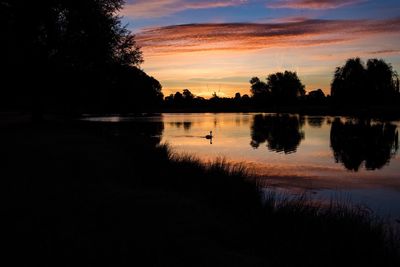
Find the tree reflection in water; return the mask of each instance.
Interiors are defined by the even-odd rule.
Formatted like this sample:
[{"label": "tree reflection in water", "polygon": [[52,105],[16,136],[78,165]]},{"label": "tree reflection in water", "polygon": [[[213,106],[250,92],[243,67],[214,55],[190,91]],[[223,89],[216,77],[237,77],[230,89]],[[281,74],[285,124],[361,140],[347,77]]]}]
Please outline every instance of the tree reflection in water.
[{"label": "tree reflection in water", "polygon": [[262,143],[267,142],[267,146],[269,150],[277,152],[284,152],[285,154],[294,153],[304,138],[304,133],[301,129],[303,124],[298,116],[291,116],[286,114],[280,115],[264,115],[258,114],[253,117],[253,122],[251,128],[251,139],[252,137],[251,146],[254,148],[258,148]]},{"label": "tree reflection in water", "polygon": [[307,122],[308,120],[308,124],[310,127],[317,128],[321,128],[325,121],[325,117],[310,117],[312,116],[308,117]]},{"label": "tree reflection in water", "polygon": [[170,122],[169,125],[172,126],[173,126],[179,129],[183,126],[184,131],[186,132],[190,131],[190,130],[192,127],[192,122],[186,121],[182,122]]},{"label": "tree reflection in water", "polygon": [[127,121],[122,120],[117,123],[111,123],[99,120],[98,122],[94,121],[91,123],[91,127],[97,126],[102,128],[102,132],[109,138],[115,139],[122,143],[126,144],[126,146],[130,145],[137,146],[137,145],[154,147],[160,144],[164,130],[164,123],[160,118],[147,121],[146,120],[132,121],[127,120]]},{"label": "tree reflection in water", "polygon": [[371,123],[371,121],[356,120],[358,121],[350,120],[343,122],[338,118],[332,123],[331,129],[330,140],[336,163],[342,163],[346,169],[357,172],[365,161],[365,169],[370,170],[380,169],[390,162],[391,158],[395,155],[398,150],[398,135],[397,126],[390,123]]}]

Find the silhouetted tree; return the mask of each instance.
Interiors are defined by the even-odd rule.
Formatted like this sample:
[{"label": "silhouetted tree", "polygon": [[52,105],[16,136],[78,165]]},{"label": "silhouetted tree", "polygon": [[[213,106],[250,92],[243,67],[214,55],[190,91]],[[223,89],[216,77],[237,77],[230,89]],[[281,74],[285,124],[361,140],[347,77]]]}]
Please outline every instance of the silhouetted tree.
[{"label": "silhouetted tree", "polygon": [[266,83],[262,81],[257,77],[253,77],[250,81],[251,87],[250,92],[251,90],[252,97],[256,105],[263,105],[268,104],[270,93],[270,91]]},{"label": "silhouetted tree", "polygon": [[200,102],[205,101],[205,98],[200,96],[196,96],[195,98],[196,102]]},{"label": "silhouetted tree", "polygon": [[189,89],[184,89],[182,95],[186,102],[191,102],[194,98],[195,97],[191,92]]},{"label": "silhouetted tree", "polygon": [[[118,12],[122,7],[124,0],[96,0],[74,1],[61,0],[43,1],[33,1],[23,0],[19,1],[4,0],[0,2],[0,17],[1,31],[3,36],[0,49],[1,57],[1,68],[8,80],[3,82],[10,84],[7,88],[9,96],[2,99],[12,99],[26,107],[27,103],[31,103],[35,114],[40,114],[43,109],[58,110],[76,110],[86,103],[101,108],[111,93],[116,99],[121,87],[121,76],[131,73],[140,75],[136,78],[141,79],[142,75],[140,71],[133,69],[143,62],[142,53],[136,44],[134,36],[121,24]],[[151,90],[158,86],[147,88],[132,86],[131,90]],[[123,78],[131,83],[133,79]],[[155,85],[154,81],[149,83]],[[17,95],[18,99],[12,96]]]},{"label": "silhouetted tree", "polygon": [[244,101],[248,102],[250,100],[250,96],[246,94],[245,93],[242,97],[242,101]]},{"label": "silhouetted tree", "polygon": [[212,92],[212,96],[209,100],[210,105],[215,106],[219,104],[221,104],[221,99],[215,91],[213,94]]},{"label": "silhouetted tree", "polygon": [[235,94],[234,100],[236,101],[240,101],[241,99],[241,94],[238,92],[236,93]]},{"label": "silhouetted tree", "polygon": [[300,97],[305,96],[305,86],[303,85],[298,77],[296,72],[285,71],[284,73],[280,72],[273,74],[269,75],[267,79],[267,85],[271,93],[271,96],[275,102],[276,101],[280,103],[293,103]]},{"label": "silhouetted tree", "polygon": [[170,94],[169,96],[165,97],[165,103],[168,105],[173,105],[174,99],[174,94]]},{"label": "silhouetted tree", "polygon": [[366,66],[359,57],[352,59],[348,59],[345,65],[336,69],[331,86],[331,95],[333,100],[336,104],[355,105],[365,105],[386,103],[397,96],[398,92],[396,87],[397,79],[397,75],[392,69],[391,65],[382,60],[374,59],[369,59]]},{"label": "silhouetted tree", "polygon": [[250,79],[251,88],[251,92],[253,97],[255,97],[265,95],[269,93],[269,90],[267,84],[259,79],[258,77],[254,77]]},{"label": "silhouetted tree", "polygon": [[337,67],[334,76],[331,86],[331,96],[335,102],[340,102],[346,104],[352,103],[353,104],[358,102],[363,95],[363,90],[365,89],[366,83],[365,76],[366,78],[366,73],[364,65],[360,58],[355,58],[353,59],[348,59],[344,66],[340,67]]},{"label": "silhouetted tree", "polygon": [[174,103],[178,105],[182,105],[184,99],[182,93],[178,92],[176,92],[174,96]]},{"label": "silhouetted tree", "polygon": [[181,92],[176,92],[173,96],[173,94],[165,98],[165,102],[164,102],[167,106],[165,107],[174,107],[183,108],[192,107],[194,103],[201,103],[204,99],[197,97],[193,94],[191,92],[189,89],[185,89]]},{"label": "silhouetted tree", "polygon": [[297,116],[281,115],[263,115],[259,114],[254,116],[251,128],[251,139],[252,137],[251,146],[254,148],[258,148],[262,143],[267,142],[269,150],[277,152],[283,152],[286,154],[296,152],[298,146],[304,138],[304,133],[301,129],[302,125]]},{"label": "silhouetted tree", "polygon": [[398,76],[393,70],[392,66],[383,60],[373,59],[369,59],[367,63],[366,75],[367,83],[367,93],[369,98],[369,102],[382,103],[391,101],[398,91]]},{"label": "silhouetted tree", "polygon": [[369,121],[350,121],[343,122],[339,119],[337,119],[332,123],[330,139],[332,148],[336,162],[341,162],[349,170],[358,171],[363,162],[365,162],[365,168],[368,170],[380,169],[388,163],[393,156],[397,153],[399,137],[398,135],[397,126],[390,123],[372,123]]},{"label": "silhouetted tree", "polygon": [[326,96],[325,96],[324,92],[320,89],[318,89],[313,91],[312,91],[308,93],[307,98],[308,101],[314,103],[323,103],[323,100],[324,102]]},{"label": "silhouetted tree", "polygon": [[118,112],[123,113],[135,111],[142,111],[144,110],[151,111],[161,105],[163,100],[162,87],[158,80],[146,74],[145,72],[138,68],[133,66],[125,66],[114,74],[115,79],[113,87],[108,90],[109,100],[114,100],[108,111]]}]

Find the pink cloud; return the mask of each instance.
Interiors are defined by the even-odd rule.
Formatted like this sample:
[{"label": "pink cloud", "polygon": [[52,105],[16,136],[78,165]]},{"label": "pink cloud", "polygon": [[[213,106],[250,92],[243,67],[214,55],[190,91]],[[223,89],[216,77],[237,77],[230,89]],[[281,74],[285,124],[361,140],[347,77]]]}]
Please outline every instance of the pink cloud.
[{"label": "pink cloud", "polygon": [[271,3],[267,4],[267,7],[274,8],[281,8],[302,9],[331,9],[357,4],[363,2],[365,2],[365,0],[278,0]]},{"label": "pink cloud", "polygon": [[142,47],[149,53],[155,54],[159,53],[163,54],[183,52],[211,51],[232,50],[250,50],[279,47],[294,46],[317,46],[342,42],[346,42],[372,35],[378,35],[384,33],[400,33],[400,18],[388,20],[308,20],[280,23],[266,23],[262,24],[246,23],[204,24],[198,24],[178,25],[163,27],[145,29],[137,35],[137,40]]}]

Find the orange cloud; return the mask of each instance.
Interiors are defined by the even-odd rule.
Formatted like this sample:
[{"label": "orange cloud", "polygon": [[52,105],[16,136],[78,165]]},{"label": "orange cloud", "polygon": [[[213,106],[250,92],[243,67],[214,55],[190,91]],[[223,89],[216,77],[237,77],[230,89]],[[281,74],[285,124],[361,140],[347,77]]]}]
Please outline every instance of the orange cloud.
[{"label": "orange cloud", "polygon": [[262,24],[250,23],[201,24],[175,25],[171,26],[146,29],[137,34],[137,41],[143,48],[147,54],[173,54],[185,52],[234,50],[253,50],[278,47],[295,46],[318,46],[354,40],[373,35],[385,33],[400,33],[400,18],[395,19],[381,20],[306,20],[282,23],[266,23]]},{"label": "orange cloud", "polygon": [[268,6],[266,7],[275,8],[281,8],[302,9],[333,9],[341,7],[346,6],[357,4],[363,2],[365,2],[365,0],[279,0],[274,2],[266,5]]},{"label": "orange cloud", "polygon": [[224,7],[235,6],[240,5],[247,2],[247,0],[219,0],[215,1],[207,0],[198,1],[178,0],[132,0],[127,2],[124,8],[121,13],[121,15],[129,17],[140,18],[144,18],[161,17],[166,16],[186,10],[191,9],[196,9],[219,8]]}]

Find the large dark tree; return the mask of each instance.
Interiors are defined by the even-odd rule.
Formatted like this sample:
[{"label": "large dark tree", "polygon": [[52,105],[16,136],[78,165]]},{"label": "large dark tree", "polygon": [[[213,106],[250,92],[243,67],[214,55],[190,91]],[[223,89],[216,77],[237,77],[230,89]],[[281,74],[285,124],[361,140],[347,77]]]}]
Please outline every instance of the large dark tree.
[{"label": "large dark tree", "polygon": [[298,77],[296,72],[285,71],[272,74],[267,77],[267,82],[261,81],[258,77],[254,77],[250,80],[251,88],[251,93],[256,104],[260,105],[277,104],[291,104],[295,103],[298,98],[305,95],[304,85],[303,85]]},{"label": "large dark tree", "polygon": [[331,86],[331,95],[333,100],[336,104],[349,105],[366,105],[387,103],[392,101],[398,96],[398,78],[396,72],[393,71],[392,66],[383,60],[373,59],[368,60],[366,67],[360,58],[348,59],[345,65],[336,69]]},{"label": "large dark tree", "polygon": [[398,86],[398,76],[396,72],[394,72],[392,66],[381,59],[369,59],[367,63],[366,76],[367,82],[368,97],[370,101],[385,102],[390,102],[395,96],[399,89]]},{"label": "large dark tree", "polygon": [[251,93],[253,97],[256,97],[269,94],[269,89],[266,83],[262,81],[257,77],[253,77],[250,81],[251,87]]},{"label": "large dark tree", "polygon": [[296,72],[287,71],[283,72],[279,72],[274,74],[269,75],[267,79],[267,85],[271,93],[272,98],[276,101],[280,103],[292,103],[296,101],[300,97],[305,96],[305,86],[303,85],[298,77]]},{"label": "large dark tree", "polygon": [[[141,51],[136,44],[134,37],[121,23],[117,13],[122,7],[124,0],[92,0],[78,1],[56,0],[33,1],[25,0],[18,1],[8,0],[0,0],[0,20],[3,39],[0,51],[2,60],[0,64],[5,78],[3,82],[11,85],[4,89],[8,92],[2,104],[9,103],[25,106],[30,103],[36,113],[40,113],[42,108],[79,111],[83,108],[94,107],[100,109],[106,106],[110,95],[121,93],[119,89],[125,87],[121,85],[121,75],[136,75],[139,80],[143,77],[142,72],[136,69],[143,60]],[[130,82],[133,90],[153,90],[139,86],[135,87],[131,78],[123,78]],[[158,94],[158,87],[154,94]]]},{"label": "large dark tree", "polygon": [[333,81],[331,85],[331,95],[334,101],[340,101],[343,103],[357,103],[363,95],[363,89],[365,89],[366,82],[365,77],[366,71],[363,63],[360,58],[348,59],[344,66],[336,68]]},{"label": "large dark tree", "polygon": [[116,13],[122,6],[123,0],[96,0],[76,1],[58,0],[36,1],[17,1],[7,0],[1,2],[1,9],[7,16],[2,18],[6,24],[6,34],[5,43],[6,49],[2,49],[2,53],[10,55],[2,64],[19,68],[28,66],[32,70],[48,71],[71,69],[75,71],[83,71],[99,69],[112,64],[127,65],[136,65],[142,62],[142,56],[134,41],[134,37],[122,26]]},{"label": "large dark tree", "polygon": [[270,92],[270,91],[267,85],[264,81],[262,81],[257,77],[253,77],[250,81],[251,87],[250,91],[255,104],[260,106],[269,104]]},{"label": "large dark tree", "polygon": [[155,78],[148,75],[145,72],[138,68],[133,66],[119,66],[111,76],[112,78],[112,88],[106,90],[108,97],[104,98],[107,101],[101,101],[101,103],[105,103],[107,105],[102,109],[111,112],[126,113],[138,111],[151,111],[162,105],[163,100],[162,87],[160,83]]}]

